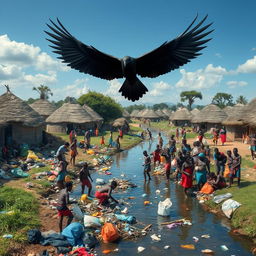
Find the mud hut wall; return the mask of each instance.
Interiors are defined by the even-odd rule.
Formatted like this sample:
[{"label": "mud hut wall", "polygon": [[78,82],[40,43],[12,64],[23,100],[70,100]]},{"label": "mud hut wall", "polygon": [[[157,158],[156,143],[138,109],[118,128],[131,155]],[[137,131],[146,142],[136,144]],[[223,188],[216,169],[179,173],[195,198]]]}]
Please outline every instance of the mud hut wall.
[{"label": "mud hut wall", "polygon": [[191,126],[191,122],[188,120],[173,120],[172,123],[176,126],[182,126],[180,127],[185,126]]},{"label": "mud hut wall", "polygon": [[0,127],[0,147],[3,147],[5,142],[5,138],[4,127]]},{"label": "mud hut wall", "polygon": [[230,141],[238,141],[242,140],[243,136],[244,135],[246,134],[246,130],[247,130],[245,126],[239,125],[226,125],[227,135],[227,140]]},{"label": "mud hut wall", "polygon": [[31,145],[37,145],[42,143],[43,139],[43,126],[35,127],[28,127],[16,124],[13,124],[12,127],[12,135],[13,141],[14,141],[19,144],[25,143]]},{"label": "mud hut wall", "polygon": [[48,124],[46,128],[46,131],[50,133],[66,133],[66,125],[64,124],[52,125]]}]

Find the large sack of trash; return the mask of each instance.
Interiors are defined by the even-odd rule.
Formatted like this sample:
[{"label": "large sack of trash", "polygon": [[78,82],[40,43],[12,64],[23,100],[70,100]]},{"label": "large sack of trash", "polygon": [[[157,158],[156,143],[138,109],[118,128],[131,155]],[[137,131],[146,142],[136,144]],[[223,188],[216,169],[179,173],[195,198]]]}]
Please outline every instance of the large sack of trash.
[{"label": "large sack of trash", "polygon": [[116,241],[120,236],[116,227],[111,223],[105,223],[103,227],[102,228],[101,233],[103,241],[103,242],[108,243]]}]

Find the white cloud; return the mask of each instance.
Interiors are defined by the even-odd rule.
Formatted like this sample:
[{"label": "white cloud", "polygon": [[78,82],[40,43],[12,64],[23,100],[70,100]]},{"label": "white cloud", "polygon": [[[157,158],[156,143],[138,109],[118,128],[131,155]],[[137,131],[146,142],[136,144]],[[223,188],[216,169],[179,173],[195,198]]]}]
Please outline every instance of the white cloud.
[{"label": "white cloud", "polygon": [[162,96],[168,92],[172,87],[172,86],[167,83],[163,81],[161,81],[153,84],[153,89],[148,93],[152,96]]},{"label": "white cloud", "polygon": [[246,61],[245,63],[238,66],[237,71],[239,73],[256,73],[256,56],[253,57],[253,58]]},{"label": "white cloud", "polygon": [[229,87],[230,88],[234,88],[238,86],[243,87],[248,85],[249,84],[245,81],[229,81],[226,83]]},{"label": "white cloud", "polygon": [[218,84],[222,80],[224,75],[228,73],[225,68],[224,68],[220,66],[215,67],[211,64],[208,64],[205,69],[200,69],[194,72],[186,72],[186,70],[181,68],[180,73],[182,74],[182,78],[176,83],[176,87],[180,88],[199,89],[210,88]]},{"label": "white cloud", "polygon": [[256,51],[256,47],[255,47],[250,50],[255,51]]},{"label": "white cloud", "polygon": [[70,84],[63,87],[62,88],[52,89],[53,94],[53,98],[56,100],[59,100],[64,99],[68,96],[77,98],[84,94],[86,94],[89,90],[88,86],[87,85],[88,79],[86,78],[84,79],[76,79],[73,84]]},{"label": "white cloud", "polygon": [[35,46],[26,44],[22,42],[11,41],[7,35],[0,35],[0,54],[1,64],[8,65],[17,65],[19,68],[32,67],[38,70],[44,71],[55,70],[66,71],[70,69],[59,61],[60,60],[55,60],[46,53],[42,52],[40,48]]}]

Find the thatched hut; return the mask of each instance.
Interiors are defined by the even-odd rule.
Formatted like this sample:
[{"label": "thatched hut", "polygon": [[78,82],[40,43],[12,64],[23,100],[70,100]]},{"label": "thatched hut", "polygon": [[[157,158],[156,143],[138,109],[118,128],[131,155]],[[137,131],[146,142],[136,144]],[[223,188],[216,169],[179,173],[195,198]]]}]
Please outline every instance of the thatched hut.
[{"label": "thatched hut", "polygon": [[158,115],[160,115],[158,116],[162,119],[167,119],[170,117],[168,115],[163,112],[163,110],[159,109],[154,112]]},{"label": "thatched hut", "polygon": [[142,120],[143,118],[143,116],[144,112],[148,109],[142,109],[144,110],[140,110],[136,115],[136,118]]},{"label": "thatched hut", "polygon": [[88,105],[85,104],[82,106],[85,111],[91,116],[93,120],[94,126],[98,126],[96,127],[100,128],[104,121],[103,117],[101,117],[98,113],[88,106]]},{"label": "thatched hut", "polygon": [[168,116],[168,120],[169,118],[172,113],[172,111],[166,108],[165,108],[161,110],[163,111],[162,112],[167,116]]},{"label": "thatched hut", "polygon": [[171,119],[172,123],[176,126],[190,126],[191,122],[192,115],[188,109],[184,108],[179,108],[178,110],[174,112],[174,113],[171,117]]},{"label": "thatched hut", "polygon": [[245,127],[245,122],[244,118],[246,113],[245,110],[246,110],[246,106],[241,104],[238,104],[233,107],[232,106],[232,111],[230,111],[228,117],[221,123],[226,127],[227,133],[227,140],[229,141],[242,140],[244,134],[246,134],[247,130],[246,125]]},{"label": "thatched hut", "polygon": [[139,112],[139,111],[140,110],[136,109],[132,111],[130,115],[131,118],[137,118],[137,116]]},{"label": "thatched hut", "polygon": [[147,109],[141,114],[141,118],[146,120],[155,121],[159,121],[161,119],[159,115],[153,110],[151,109]]},{"label": "thatched hut", "polygon": [[37,145],[43,142],[43,129],[44,121],[42,117],[25,102],[18,97],[11,93],[8,88],[7,92],[0,96],[0,146],[6,145],[21,144],[25,143],[31,145]]},{"label": "thatched hut", "polygon": [[44,120],[52,114],[57,108],[51,103],[48,100],[44,99],[38,99],[40,100],[36,100],[34,103],[30,104],[31,107],[44,118]]},{"label": "thatched hut", "polygon": [[247,133],[245,134],[249,135],[256,134],[256,114],[255,116],[256,110],[256,98],[255,98],[249,102],[245,107],[244,110],[244,114],[243,119],[247,126]]},{"label": "thatched hut", "polygon": [[123,118],[119,118],[115,120],[114,121],[112,124],[112,125],[114,128],[118,128],[123,129],[121,130],[125,133],[129,132],[130,129],[128,121],[125,118],[121,117]]},{"label": "thatched hut", "polygon": [[65,103],[58,109],[54,112],[46,119],[47,125],[47,131],[49,132],[62,133],[69,133],[71,130],[76,129],[78,134],[84,133],[82,132],[89,129],[94,129],[95,127],[95,121],[91,116],[81,105],[74,103]]},{"label": "thatched hut", "polygon": [[191,111],[192,116],[196,116],[200,111],[199,109],[195,108]]},{"label": "thatched hut", "polygon": [[229,116],[231,113],[232,115],[233,110],[232,112],[233,108],[232,106],[227,106],[223,109],[225,113]]},{"label": "thatched hut", "polygon": [[216,127],[220,128],[222,126],[222,122],[227,118],[227,115],[224,110],[221,109],[217,106],[213,104],[211,104],[206,106],[201,110],[201,111],[192,118],[192,122],[194,125],[197,124],[199,125],[201,129],[206,130],[206,131],[212,129],[210,128]]}]

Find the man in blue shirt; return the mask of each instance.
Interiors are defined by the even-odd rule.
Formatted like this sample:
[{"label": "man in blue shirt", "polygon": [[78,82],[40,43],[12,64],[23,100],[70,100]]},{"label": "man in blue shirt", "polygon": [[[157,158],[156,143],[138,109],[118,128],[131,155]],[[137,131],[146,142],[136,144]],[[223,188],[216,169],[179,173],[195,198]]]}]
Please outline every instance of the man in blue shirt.
[{"label": "man in blue shirt", "polygon": [[67,141],[64,145],[60,146],[58,150],[57,151],[56,156],[59,161],[62,161],[67,162],[65,158],[65,154],[69,151],[68,147],[69,149],[69,144]]}]

